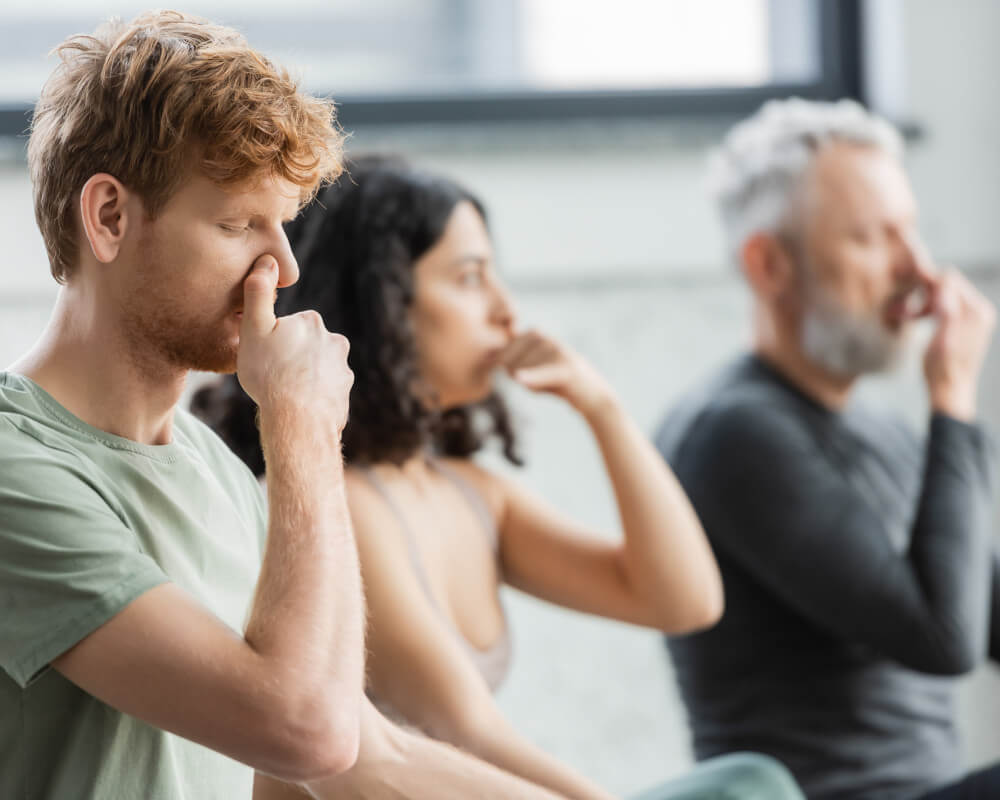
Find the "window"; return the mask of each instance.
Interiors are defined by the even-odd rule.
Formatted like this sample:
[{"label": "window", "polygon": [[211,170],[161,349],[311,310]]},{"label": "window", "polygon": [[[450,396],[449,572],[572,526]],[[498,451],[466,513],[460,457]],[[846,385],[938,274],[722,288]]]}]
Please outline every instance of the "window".
[{"label": "window", "polygon": [[[857,43],[859,38],[858,2],[851,0],[454,0],[290,0],[264,3],[257,0],[204,0],[198,13],[241,29],[254,46],[298,72],[309,89],[338,99],[344,125],[432,121],[473,121],[586,117],[747,113],[769,96],[794,94],[817,98],[860,95]],[[103,3],[78,0],[35,0],[28,9],[6,14],[4,51],[0,55],[0,133],[23,132],[31,104],[54,63],[44,55],[70,33],[91,31],[99,20],[114,14],[128,18],[147,6],[136,2]]]}]

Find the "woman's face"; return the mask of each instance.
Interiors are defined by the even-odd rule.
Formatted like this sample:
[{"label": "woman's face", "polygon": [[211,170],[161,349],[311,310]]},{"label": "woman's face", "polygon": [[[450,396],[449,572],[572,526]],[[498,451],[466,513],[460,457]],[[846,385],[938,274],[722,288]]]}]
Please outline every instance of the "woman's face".
[{"label": "woman's face", "polygon": [[481,401],[492,391],[494,372],[499,365],[503,351],[514,336],[514,314],[510,297],[495,273],[492,244],[483,219],[473,204],[464,200],[455,207],[439,240],[415,263],[415,294],[411,314],[421,375],[433,391],[442,409]]}]

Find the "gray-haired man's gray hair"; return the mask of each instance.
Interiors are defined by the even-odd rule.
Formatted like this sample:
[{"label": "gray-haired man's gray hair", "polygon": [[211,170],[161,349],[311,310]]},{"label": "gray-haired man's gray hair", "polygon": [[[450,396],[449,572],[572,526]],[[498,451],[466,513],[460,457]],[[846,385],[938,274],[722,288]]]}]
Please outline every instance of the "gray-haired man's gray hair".
[{"label": "gray-haired man's gray hair", "polygon": [[800,179],[818,150],[827,142],[840,141],[879,148],[898,158],[902,157],[904,147],[902,137],[892,125],[870,113],[855,101],[843,100],[833,103],[793,99],[768,101],[757,113],[738,124],[727,134],[721,147],[712,154],[710,165],[710,182],[712,191],[719,208],[730,255],[739,265],[741,248],[748,238],[758,232],[778,232],[789,218],[795,191]]}]

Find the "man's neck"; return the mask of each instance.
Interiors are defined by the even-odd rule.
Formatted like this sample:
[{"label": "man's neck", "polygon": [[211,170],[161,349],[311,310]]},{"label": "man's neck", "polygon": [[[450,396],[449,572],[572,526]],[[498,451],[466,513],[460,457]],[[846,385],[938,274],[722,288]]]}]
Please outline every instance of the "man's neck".
[{"label": "man's neck", "polygon": [[95,428],[144,444],[161,445],[172,441],[173,412],[183,390],[187,371],[166,364],[162,358],[137,351],[141,348],[118,328],[113,315],[103,312],[98,303],[88,302],[83,292],[65,287],[60,293],[51,319],[42,336],[29,352],[11,366],[10,370],[30,378],[71,413]]},{"label": "man's neck", "polygon": [[852,390],[857,377],[846,377],[833,374],[811,361],[802,350],[797,332],[791,324],[762,324],[763,320],[758,320],[754,337],[753,352],[777,371],[804,394],[822,406],[834,411],[839,411],[846,407]]}]

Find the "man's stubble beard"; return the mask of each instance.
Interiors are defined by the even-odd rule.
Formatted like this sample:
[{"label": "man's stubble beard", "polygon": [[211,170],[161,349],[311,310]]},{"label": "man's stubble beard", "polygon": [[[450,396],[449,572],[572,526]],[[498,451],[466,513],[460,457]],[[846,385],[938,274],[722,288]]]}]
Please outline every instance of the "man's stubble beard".
[{"label": "man's stubble beard", "polygon": [[154,236],[144,237],[141,248],[141,266],[137,268],[135,282],[123,304],[123,331],[126,347],[131,351],[137,368],[147,373],[174,370],[231,373],[236,371],[237,347],[226,334],[226,315],[209,320],[194,313],[198,306],[197,298],[179,297],[168,292],[170,269]]}]

